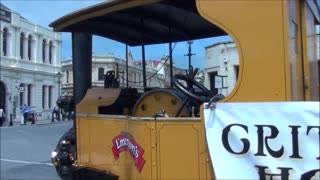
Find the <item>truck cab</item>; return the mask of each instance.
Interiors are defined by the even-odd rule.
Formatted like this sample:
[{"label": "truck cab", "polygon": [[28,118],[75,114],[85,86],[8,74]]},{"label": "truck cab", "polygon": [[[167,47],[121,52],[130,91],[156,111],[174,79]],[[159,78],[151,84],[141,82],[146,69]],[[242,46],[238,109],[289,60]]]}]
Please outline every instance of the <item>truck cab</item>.
[{"label": "truck cab", "polygon": [[[91,177],[117,179],[215,179],[214,168],[209,154],[204,115],[205,103],[209,106],[213,103],[313,101],[319,101],[319,72],[317,54],[316,27],[319,23],[319,4],[315,1],[226,1],[204,0],[115,0],[101,3],[64,16],[49,25],[57,32],[72,32],[73,52],[74,86],[73,93],[75,101],[69,105],[75,108],[74,127],[62,137],[52,155],[52,160],[61,179]],[[197,39],[222,36],[227,34],[232,37],[239,53],[239,64],[238,79],[232,91],[226,97],[214,92],[194,79],[199,70],[190,66],[186,73],[174,74],[172,70],[172,43]],[[141,46],[142,54],[143,90],[119,86],[116,72],[109,73],[102,88],[92,87],[92,35],[104,37],[118,41],[128,46]],[[145,45],[168,43],[171,74],[171,86],[166,88],[148,87],[145,65]]]}]

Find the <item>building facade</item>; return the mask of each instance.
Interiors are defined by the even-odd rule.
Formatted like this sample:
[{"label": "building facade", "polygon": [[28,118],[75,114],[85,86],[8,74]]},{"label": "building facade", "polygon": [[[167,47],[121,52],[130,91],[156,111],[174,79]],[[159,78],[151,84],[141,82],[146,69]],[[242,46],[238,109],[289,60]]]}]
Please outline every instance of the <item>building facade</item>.
[{"label": "building facade", "polygon": [[8,7],[0,4],[0,41],[1,47],[0,54],[1,62],[0,73],[1,77],[0,82],[0,106],[3,106],[7,115],[7,120],[9,120],[11,114],[14,121],[20,121],[21,114],[20,111],[20,107],[24,104],[31,106],[33,111],[35,112],[43,118],[51,117],[51,113],[59,93],[59,79],[57,75],[61,70],[61,33],[57,33],[48,28],[37,25],[22,17],[19,13],[11,11]]},{"label": "building facade", "polygon": [[[118,75],[119,86],[124,87],[137,88],[139,92],[143,92],[143,84],[142,61],[134,61],[132,54],[128,51],[128,77],[126,71],[126,61],[114,56],[111,52],[107,55],[92,55],[92,87],[104,87],[104,80],[105,74],[109,71],[116,71]],[[165,56],[160,60],[146,60],[146,71],[147,87],[156,87],[165,88],[170,87],[170,74],[169,57]],[[72,60],[62,61],[62,95],[73,95],[73,77]],[[180,69],[173,67],[173,74],[184,73],[183,69]]]},{"label": "building facade", "polygon": [[231,93],[237,82],[239,70],[239,56],[237,48],[235,43],[231,42],[223,42],[221,43],[214,44],[205,48],[205,61],[204,85],[209,89],[215,93],[213,94],[221,94],[225,96]]}]

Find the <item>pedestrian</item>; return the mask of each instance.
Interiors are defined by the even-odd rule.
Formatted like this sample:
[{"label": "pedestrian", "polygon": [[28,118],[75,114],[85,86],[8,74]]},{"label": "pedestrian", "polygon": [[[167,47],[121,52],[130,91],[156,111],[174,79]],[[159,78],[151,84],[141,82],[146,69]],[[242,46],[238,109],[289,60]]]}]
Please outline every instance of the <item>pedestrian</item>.
[{"label": "pedestrian", "polygon": [[58,105],[55,105],[55,106],[52,113],[52,122],[54,122],[54,116],[58,122],[59,120],[60,122],[60,109]]},{"label": "pedestrian", "polygon": [[25,104],[21,107],[21,111],[23,114],[23,123],[20,123],[25,125],[28,120],[28,115],[30,111],[30,107]]},{"label": "pedestrian", "polygon": [[1,105],[0,110],[0,127],[4,125],[3,124],[5,120],[6,115],[5,114],[4,109]]}]

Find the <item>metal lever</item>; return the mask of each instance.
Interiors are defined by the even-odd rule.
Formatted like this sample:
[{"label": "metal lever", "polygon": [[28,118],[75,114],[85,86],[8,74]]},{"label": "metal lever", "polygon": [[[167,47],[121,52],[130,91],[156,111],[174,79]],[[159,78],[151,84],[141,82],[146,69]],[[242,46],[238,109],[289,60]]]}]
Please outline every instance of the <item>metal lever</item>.
[{"label": "metal lever", "polygon": [[208,109],[208,108],[212,109],[216,107],[215,106],[214,104],[218,101],[223,99],[224,97],[225,99],[225,96],[221,94],[216,94],[218,95],[214,95],[209,101],[205,108]]}]

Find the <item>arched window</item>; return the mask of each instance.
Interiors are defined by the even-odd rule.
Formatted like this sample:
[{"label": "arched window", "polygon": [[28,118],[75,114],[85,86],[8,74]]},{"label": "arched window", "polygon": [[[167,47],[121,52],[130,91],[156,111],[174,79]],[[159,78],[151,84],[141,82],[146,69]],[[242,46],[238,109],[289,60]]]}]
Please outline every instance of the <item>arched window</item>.
[{"label": "arched window", "polygon": [[45,63],[46,51],[46,41],[45,38],[42,42],[42,57],[43,63]]},{"label": "arched window", "polygon": [[53,44],[51,40],[49,43],[49,64],[52,64],[52,59],[53,61],[52,57],[53,53],[52,55],[53,51],[52,53]]},{"label": "arched window", "polygon": [[26,34],[22,33],[20,35],[20,56],[22,60],[24,57],[24,43],[25,35]]},{"label": "arched window", "polygon": [[32,35],[29,35],[28,38],[28,60],[31,60],[32,59],[31,55],[32,57]]},{"label": "arched window", "polygon": [[3,55],[6,56],[7,56],[7,50],[8,46],[7,48],[8,33],[8,29],[6,28],[4,28],[3,33],[3,40],[2,45],[3,49],[2,47]]},{"label": "arched window", "polygon": [[104,80],[104,68],[100,67],[98,70],[98,80],[100,81]]}]

